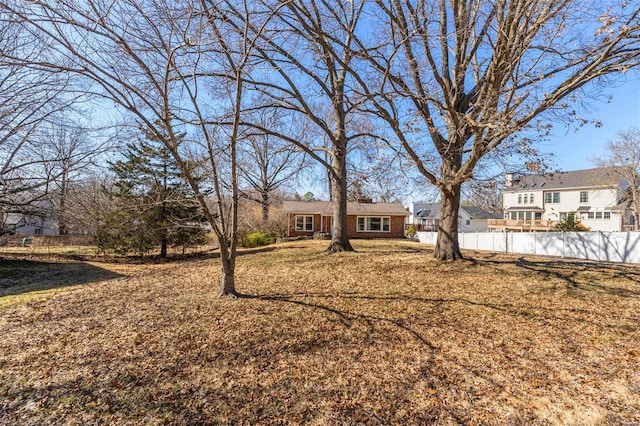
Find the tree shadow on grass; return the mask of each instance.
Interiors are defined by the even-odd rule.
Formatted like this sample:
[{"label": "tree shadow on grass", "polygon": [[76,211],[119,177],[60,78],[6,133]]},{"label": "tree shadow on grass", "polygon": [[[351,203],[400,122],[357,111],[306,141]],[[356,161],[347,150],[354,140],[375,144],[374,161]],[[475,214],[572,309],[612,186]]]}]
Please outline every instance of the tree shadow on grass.
[{"label": "tree shadow on grass", "polygon": [[[338,309],[327,304],[315,303],[301,300],[294,298],[302,294],[287,294],[259,295],[241,294],[240,298],[254,299],[282,303],[288,303],[309,308],[322,310],[336,316],[341,324],[347,328],[355,321],[362,321],[367,324],[368,332],[368,336],[364,341],[369,341],[375,330],[375,323],[381,323],[390,325],[409,334],[418,342],[428,348],[432,355],[436,352],[436,347],[423,336],[420,331],[411,327],[402,319],[387,318],[368,314],[356,313]],[[309,293],[302,296],[329,298],[343,297],[342,295],[312,294]],[[357,295],[345,295],[344,297],[363,298]],[[374,297],[363,297],[366,299],[378,299]]]},{"label": "tree shadow on grass", "polygon": [[83,262],[48,262],[19,259],[3,259],[0,263],[0,297],[11,295],[17,295],[25,293],[99,282],[123,277],[123,275]]},{"label": "tree shadow on grass", "polygon": [[[412,327],[405,318],[395,319],[357,313],[340,310],[326,304],[303,301],[297,298],[316,298],[321,300],[342,299],[348,299],[383,303],[393,301],[421,304],[427,306],[435,306],[464,305],[481,307],[509,316],[525,318],[529,320],[547,322],[561,319],[568,322],[590,323],[600,327],[604,326],[599,322],[591,319],[594,313],[589,309],[570,307],[563,309],[535,305],[485,301],[458,297],[448,298],[438,298],[418,297],[400,294],[370,295],[346,292],[337,294],[317,293],[299,293],[264,295],[241,295],[240,297],[279,302],[284,302],[316,309],[320,309],[338,316],[340,322],[347,326],[353,321],[358,319],[373,323],[385,323],[407,332],[417,341],[426,346],[435,354],[436,347],[423,337],[418,328]],[[603,327],[610,328],[620,328],[626,330],[630,329],[628,325],[610,324]],[[634,331],[640,330],[640,324],[636,327],[630,327]],[[571,318],[563,313],[570,313],[575,317]],[[623,295],[627,297],[639,297],[634,295]],[[611,292],[616,295],[621,295],[616,292]]]},{"label": "tree shadow on grass", "polygon": [[[515,264],[519,267],[540,274],[546,278],[554,278],[565,281],[567,288],[585,291],[594,291],[616,296],[636,298],[640,297],[640,272],[635,268],[623,265],[577,261],[544,260],[540,261],[526,259],[521,256]],[[618,286],[606,285],[595,279],[590,279],[584,274],[595,273],[599,277],[603,277],[608,280],[637,286],[637,289],[623,288]]]},{"label": "tree shadow on grass", "polygon": [[[531,259],[521,256],[515,260],[500,259],[495,256],[487,256],[481,259],[467,257],[465,260],[476,266],[490,265],[498,273],[504,273],[503,266],[514,265],[525,270],[529,274],[535,274],[547,281],[554,279],[565,283],[565,287],[570,290],[589,292],[596,292],[626,298],[640,298],[640,270],[634,265],[596,261],[567,259],[543,259],[535,258]],[[623,285],[636,288],[624,288],[619,285]],[[610,284],[603,284],[605,281]],[[555,285],[552,290],[556,289]]]}]

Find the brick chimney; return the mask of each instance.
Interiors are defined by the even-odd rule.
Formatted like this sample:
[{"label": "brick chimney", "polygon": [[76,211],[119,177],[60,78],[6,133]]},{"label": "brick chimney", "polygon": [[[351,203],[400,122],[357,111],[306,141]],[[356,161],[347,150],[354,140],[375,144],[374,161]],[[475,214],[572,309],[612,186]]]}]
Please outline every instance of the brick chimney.
[{"label": "brick chimney", "polygon": [[359,197],[361,198],[357,198],[357,202],[363,204],[373,204],[373,202],[372,198],[371,198]]}]

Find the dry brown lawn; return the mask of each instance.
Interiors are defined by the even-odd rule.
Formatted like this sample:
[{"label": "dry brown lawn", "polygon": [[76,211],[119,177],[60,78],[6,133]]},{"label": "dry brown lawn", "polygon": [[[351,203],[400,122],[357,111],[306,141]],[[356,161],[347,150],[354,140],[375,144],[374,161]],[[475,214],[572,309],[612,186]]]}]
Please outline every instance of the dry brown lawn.
[{"label": "dry brown lawn", "polygon": [[471,260],[442,264],[431,259],[431,248],[417,243],[394,241],[353,241],[357,252],[325,256],[325,241],[302,241],[247,252],[238,258],[237,286],[247,297],[236,299],[215,299],[219,270],[216,258],[167,263],[129,265],[120,263],[0,261],[0,424],[186,424],[258,424],[365,425],[392,424],[636,425],[640,423],[640,275],[639,267],[465,252]]}]

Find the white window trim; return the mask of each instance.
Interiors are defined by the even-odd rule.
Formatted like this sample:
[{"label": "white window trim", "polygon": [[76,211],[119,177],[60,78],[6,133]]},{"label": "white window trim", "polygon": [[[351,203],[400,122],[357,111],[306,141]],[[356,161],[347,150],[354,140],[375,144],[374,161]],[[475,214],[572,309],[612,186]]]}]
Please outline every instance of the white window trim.
[{"label": "white window trim", "polygon": [[[315,229],[314,224],[315,226],[314,220],[314,216],[312,215],[295,215],[294,219],[295,229],[296,232],[311,232]],[[298,226],[298,220],[299,216],[303,218],[303,228],[304,228],[307,222],[306,223],[306,218],[311,218],[311,228],[310,230],[306,229],[299,229]]]},{"label": "white window trim", "polygon": [[[587,191],[580,191],[579,194],[579,202],[582,203],[588,203],[589,201],[589,192]],[[585,198],[586,198],[583,202],[582,197],[583,194],[585,194]]]},{"label": "white window trim", "polygon": [[[561,203],[560,192],[556,191],[549,191],[544,193],[543,197],[545,205],[546,204],[559,204]],[[555,194],[557,194],[557,201],[555,201]]]},{"label": "white window trim", "polygon": [[[390,233],[391,231],[391,217],[389,216],[357,216],[356,221],[356,232],[363,232],[361,233],[370,232],[377,232]],[[377,218],[381,219],[381,230],[372,230],[366,229],[367,225],[367,218]],[[364,230],[360,230],[359,226],[359,222],[362,217],[365,221],[365,228]],[[389,223],[389,229],[385,231],[383,228],[384,228],[384,219],[388,219]]]}]

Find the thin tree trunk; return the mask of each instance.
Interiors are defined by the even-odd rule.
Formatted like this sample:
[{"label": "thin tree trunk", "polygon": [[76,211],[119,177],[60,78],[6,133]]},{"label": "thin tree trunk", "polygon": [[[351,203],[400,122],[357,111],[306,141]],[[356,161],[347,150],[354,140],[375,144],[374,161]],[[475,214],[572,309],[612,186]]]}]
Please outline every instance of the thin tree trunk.
[{"label": "thin tree trunk", "polygon": [[262,207],[262,219],[263,223],[266,223],[269,219],[269,193],[265,191],[266,192],[262,192],[261,209]]},{"label": "thin tree trunk", "polygon": [[333,169],[335,174],[332,180],[333,214],[333,224],[331,243],[325,252],[329,254],[345,251],[355,251],[350,243],[347,229],[347,216],[346,159],[346,149],[335,149],[333,157]]},{"label": "thin tree trunk", "polygon": [[220,242],[221,268],[221,276],[220,285],[218,293],[218,297],[237,297],[240,295],[236,292],[235,285],[235,256],[229,256],[229,248],[222,242]]},{"label": "thin tree trunk", "polygon": [[458,214],[460,203],[460,192],[459,188],[450,188],[445,191],[441,191],[441,206],[437,240],[434,253],[434,257],[440,260],[452,260],[462,259],[458,238]]},{"label": "thin tree trunk", "polygon": [[68,187],[68,174],[65,169],[65,171],[62,175],[59,203],[58,229],[58,235],[67,235],[68,233],[67,221],[66,212],[66,203]]},{"label": "thin tree trunk", "polygon": [[161,245],[160,258],[164,258],[163,259],[167,257],[167,251],[168,243],[166,235],[166,230],[163,230],[163,235],[161,241]]},{"label": "thin tree trunk", "polygon": [[[640,201],[638,191],[634,186],[631,190],[632,198],[633,210],[634,222],[633,227],[634,231],[640,230]],[[632,181],[637,181],[637,179],[633,179]]]}]

